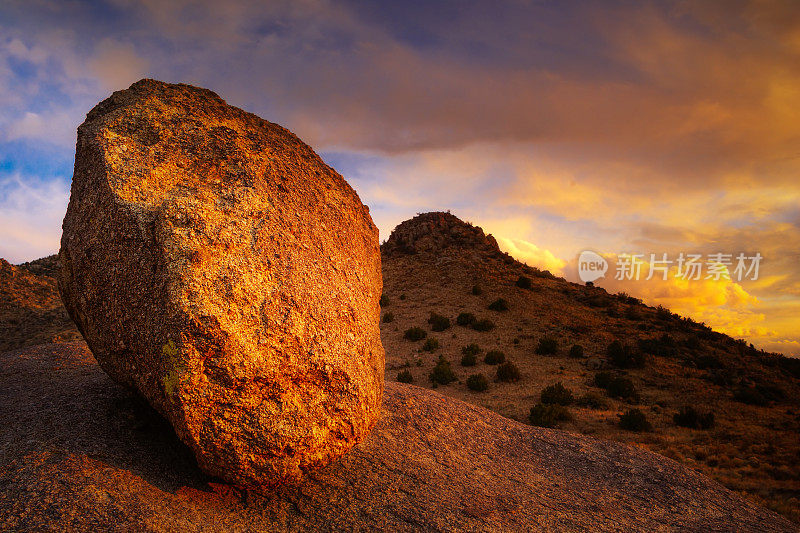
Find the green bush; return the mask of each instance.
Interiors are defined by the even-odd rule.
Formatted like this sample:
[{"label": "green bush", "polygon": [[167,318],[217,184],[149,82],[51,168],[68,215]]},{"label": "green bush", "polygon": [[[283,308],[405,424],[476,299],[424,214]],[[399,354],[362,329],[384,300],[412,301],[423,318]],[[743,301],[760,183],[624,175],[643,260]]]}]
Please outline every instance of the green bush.
[{"label": "green bush", "polygon": [[518,382],[521,376],[520,371],[516,365],[509,361],[503,363],[498,366],[496,376],[498,381],[505,382]]},{"label": "green bush", "polygon": [[577,344],[576,344],[571,347],[569,354],[570,358],[583,358],[584,356],[584,350],[582,346]]},{"label": "green bush", "polygon": [[556,404],[546,404],[538,403],[531,408],[529,416],[530,423],[535,426],[552,428],[557,426],[558,422],[572,420],[572,415],[566,407]]},{"label": "green bush", "polygon": [[495,324],[491,320],[487,319],[481,319],[474,322],[471,326],[474,330],[482,332],[490,331],[495,328]]},{"label": "green bush", "polygon": [[438,339],[429,336],[425,342],[422,349],[425,351],[431,352],[437,350],[440,345]]},{"label": "green bush", "polygon": [[606,388],[607,393],[610,397],[633,401],[638,400],[638,394],[633,383],[629,378],[623,377],[613,377]]},{"label": "green bush", "polygon": [[457,317],[456,322],[458,325],[466,327],[471,325],[476,322],[476,318],[474,314],[465,312],[461,312]]},{"label": "green bush", "polygon": [[480,347],[477,344],[473,343],[463,347],[461,351],[462,353],[461,366],[475,366],[477,363],[477,355],[481,353]]},{"label": "green bush", "polygon": [[530,290],[532,287],[532,282],[530,278],[524,276],[520,276],[516,282],[516,286],[520,288]]},{"label": "green bush", "polygon": [[489,365],[497,365],[505,362],[505,355],[503,351],[497,350],[491,350],[486,353],[484,358],[484,362]]},{"label": "green bush", "polygon": [[644,366],[644,355],[639,351],[633,350],[629,345],[623,345],[620,341],[616,340],[608,345],[607,354],[611,363],[620,368],[638,368]]},{"label": "green bush", "polygon": [[638,409],[631,409],[622,414],[618,415],[620,419],[619,424],[621,428],[630,431],[637,432],[652,431],[652,426],[642,411]]},{"label": "green bush", "polygon": [[480,374],[473,374],[468,377],[466,381],[467,386],[470,390],[478,392],[482,392],[487,390],[489,385],[488,379],[484,375],[479,373]]},{"label": "green bush", "polygon": [[503,312],[509,310],[506,300],[502,298],[499,298],[489,304],[488,309],[494,311]]},{"label": "green bush", "polygon": [[594,392],[590,392],[585,394],[578,398],[576,402],[579,406],[597,410],[602,410],[608,408],[608,404],[607,400],[600,395]]},{"label": "green bush", "polygon": [[380,297],[379,301],[379,305],[382,307],[388,306],[390,304],[390,300],[388,296],[384,294]]},{"label": "green bush", "polygon": [[456,377],[448,361],[442,356],[440,356],[429,377],[431,382],[435,385],[446,385],[456,380]]},{"label": "green bush", "polygon": [[699,413],[693,406],[684,406],[674,415],[673,419],[676,425],[683,427],[695,429],[709,429],[713,427],[715,423],[715,416],[713,412]]},{"label": "green bush", "polygon": [[556,354],[558,349],[556,339],[549,337],[543,337],[540,341],[534,353],[541,355]]},{"label": "green bush", "polygon": [[427,336],[427,332],[423,329],[419,327],[412,327],[407,329],[404,334],[404,338],[410,341],[418,341],[423,339]]},{"label": "green bush", "polygon": [[562,382],[558,382],[544,388],[541,393],[540,398],[541,403],[546,404],[554,404],[567,406],[573,403],[574,399],[573,394],[569,389],[564,386]]},{"label": "green bush", "polygon": [[474,285],[471,290],[472,294],[478,296],[482,294],[482,288],[478,285]]},{"label": "green bush", "polygon": [[406,370],[402,370],[404,371],[399,372],[397,376],[397,381],[401,383],[411,383],[414,381],[413,376],[410,371]]},{"label": "green bush", "polygon": [[451,326],[450,319],[434,312],[431,312],[428,322],[431,326],[431,329],[436,332],[440,332],[450,328]]},{"label": "green bush", "polygon": [[392,312],[388,312],[383,315],[383,319],[382,319],[384,323],[390,323],[394,321],[394,316]]}]

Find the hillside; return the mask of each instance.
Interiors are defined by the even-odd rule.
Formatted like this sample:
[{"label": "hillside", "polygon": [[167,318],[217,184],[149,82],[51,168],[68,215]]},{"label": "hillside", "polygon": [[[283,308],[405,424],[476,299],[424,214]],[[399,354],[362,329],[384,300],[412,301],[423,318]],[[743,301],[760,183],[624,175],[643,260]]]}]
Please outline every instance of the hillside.
[{"label": "hillside", "polygon": [[[527,423],[531,408],[540,401],[541,389],[561,381],[575,399],[566,408],[573,421],[547,421],[548,410],[540,408],[540,423],[552,422],[565,430],[634,444],[670,457],[796,520],[800,520],[800,411],[797,360],[757,351],[740,342],[662,309],[651,308],[625,295],[613,295],[600,288],[574,284],[529,267],[500,252],[491,236],[447,213],[427,213],[400,224],[382,247],[384,279],[382,338],[387,355],[387,379],[412,378],[414,383]],[[485,354],[497,349],[521,371],[518,382],[497,381],[497,365],[484,364]],[[713,428],[703,430],[677,426],[673,418],[683,406],[693,406],[708,426],[707,413],[713,413]],[[618,414],[638,408],[652,426],[652,431],[635,432],[620,428]],[[448,361],[457,381],[444,385],[431,383],[430,375],[441,356]],[[456,324],[460,313],[470,313],[495,325],[489,332]],[[617,339],[626,348],[618,358],[634,368],[620,368],[609,361],[608,346]],[[485,392],[470,391],[465,381],[472,374],[483,374],[489,383]],[[479,347],[475,366],[461,366],[462,348],[473,343]],[[621,377],[610,390],[629,399],[613,398],[594,382],[598,374],[601,381]],[[429,321],[433,312],[449,320],[450,326],[438,333]],[[411,327],[423,328],[426,338],[414,341],[404,337]],[[488,306],[501,297],[507,303],[507,311],[488,310]],[[583,357],[569,356],[574,344],[583,347]],[[435,339],[439,347],[426,346],[427,339]],[[447,324],[439,318],[439,328]]]},{"label": "hillside", "polygon": [[[627,296],[607,294],[603,289],[574,284],[529,267],[500,252],[491,236],[447,213],[430,213],[402,223],[382,247],[384,283],[383,316],[394,320],[382,323],[382,340],[387,356],[387,380],[397,380],[398,374],[407,372],[419,387],[434,388],[430,375],[441,355],[448,361],[457,381],[435,387],[438,393],[484,407],[525,424],[543,388],[561,381],[575,399],[566,409],[573,419],[552,424],[571,432],[628,443],[668,456],[797,521],[800,517],[800,438],[800,410],[796,360],[765,353],[661,309],[650,308]],[[2,351],[56,340],[80,338],[60,304],[52,275],[55,256],[19,266],[0,263]],[[500,350],[520,369],[520,379],[515,382],[496,381],[497,366],[483,363],[487,351]],[[701,414],[714,413],[714,426],[707,430],[676,426],[674,414],[689,404]],[[614,398],[593,383],[597,376],[628,378],[635,389],[633,399]],[[608,347],[615,339],[630,347],[632,359],[643,356],[642,368],[620,368],[609,362]],[[652,431],[634,432],[619,427],[619,413],[638,408],[652,426]],[[494,330],[480,331],[455,323],[461,312],[494,322]],[[480,348],[475,367],[461,367],[462,348],[473,343]],[[466,378],[477,373],[486,375],[488,388],[484,393],[468,390]],[[433,311],[451,322],[451,326],[437,333],[428,321]],[[555,340],[556,354],[536,354],[537,348],[544,337]],[[426,339],[411,341],[403,337],[412,326],[424,329]],[[508,311],[491,311],[487,306],[499,298],[506,300]],[[427,338],[436,338],[440,346],[432,351],[423,350]],[[583,347],[583,357],[569,357],[574,343]],[[521,276],[530,280],[530,288],[517,286]]]},{"label": "hillside", "polygon": [[81,339],[78,331],[63,306],[58,293],[55,277],[57,256],[53,255],[48,257],[20,265],[12,265],[0,258],[0,352],[26,346],[30,346],[50,342],[70,341]]},{"label": "hillside", "polygon": [[791,522],[742,498],[705,477],[660,456],[620,444],[524,425],[477,407],[410,385],[387,383],[381,419],[368,438],[340,460],[309,475],[299,486],[284,486],[270,493],[243,490],[204,475],[164,419],[102,372],[82,342],[36,346],[0,355],[0,416],[0,529],[7,531],[627,531],[686,530],[793,531]]}]

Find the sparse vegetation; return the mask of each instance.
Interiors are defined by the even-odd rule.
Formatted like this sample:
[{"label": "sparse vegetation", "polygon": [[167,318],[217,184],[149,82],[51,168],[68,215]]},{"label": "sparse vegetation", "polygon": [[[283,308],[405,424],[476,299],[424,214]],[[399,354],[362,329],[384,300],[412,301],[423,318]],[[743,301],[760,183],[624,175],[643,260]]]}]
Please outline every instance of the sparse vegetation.
[{"label": "sparse vegetation", "polygon": [[673,417],[675,424],[679,426],[694,429],[699,429],[706,430],[712,428],[715,423],[715,416],[713,412],[700,413],[693,406],[683,406]]},{"label": "sparse vegetation", "polygon": [[482,294],[483,293],[482,288],[478,285],[477,284],[472,287],[471,292],[473,295],[478,296]]},{"label": "sparse vegetation", "polygon": [[385,323],[390,323],[394,321],[394,315],[392,312],[388,312],[383,315],[383,317],[382,321]]},{"label": "sparse vegetation", "polygon": [[486,353],[484,358],[484,362],[489,365],[498,365],[504,363],[506,358],[505,353],[499,350],[491,350]]},{"label": "sparse vegetation", "polygon": [[607,354],[610,362],[614,365],[620,368],[639,368],[644,366],[645,360],[643,353],[630,347],[629,345],[623,345],[618,339],[609,344],[607,350]]},{"label": "sparse vegetation", "polygon": [[632,401],[636,401],[638,398],[638,393],[634,384],[629,378],[619,376],[611,379],[606,389],[609,396],[615,398]]},{"label": "sparse vegetation", "polygon": [[583,358],[584,356],[584,350],[582,346],[577,344],[574,344],[571,348],[569,354],[570,358]]},{"label": "sparse vegetation", "polygon": [[619,426],[623,429],[635,432],[644,432],[652,430],[652,425],[647,419],[645,414],[641,410],[633,408],[635,409],[630,409],[624,413],[619,415]]},{"label": "sparse vegetation", "polygon": [[433,337],[429,337],[425,342],[422,348],[425,351],[432,352],[438,349],[440,346],[438,339]]},{"label": "sparse vegetation", "polygon": [[472,325],[476,322],[476,318],[474,314],[466,312],[463,312],[458,315],[456,319],[456,323],[460,326],[468,327],[468,326]]},{"label": "sparse vegetation", "polygon": [[409,370],[403,370],[397,374],[397,381],[401,383],[412,383],[414,380],[413,376]]},{"label": "sparse vegetation", "polygon": [[499,298],[489,304],[488,309],[494,311],[500,312],[504,312],[509,309],[508,305],[505,299]]},{"label": "sparse vegetation", "polygon": [[544,337],[540,339],[540,340],[536,349],[535,348],[535,353],[541,355],[552,355],[557,353],[558,349],[557,342],[554,338],[548,337]]},{"label": "sparse vegetation", "polygon": [[451,324],[450,319],[442,315],[436,313],[431,311],[428,321],[433,331],[438,332],[444,331],[450,328]]},{"label": "sparse vegetation", "polygon": [[548,386],[541,391],[540,398],[541,403],[546,404],[554,404],[567,406],[573,403],[574,399],[572,391],[565,387],[562,382],[558,382]]},{"label": "sparse vegetation", "polygon": [[759,384],[754,386],[740,386],[734,393],[734,399],[742,403],[758,406],[766,406],[773,402],[781,401],[785,396],[784,392],[780,389],[773,386],[763,384]]},{"label": "sparse vegetation", "polygon": [[471,326],[473,330],[481,332],[492,331],[495,327],[495,323],[488,319],[479,319],[474,322]]},{"label": "sparse vegetation", "polygon": [[446,385],[457,380],[449,362],[442,356],[440,356],[436,364],[432,370],[429,377],[430,380],[434,386],[439,385]]},{"label": "sparse vegetation", "polygon": [[608,402],[605,398],[598,394],[593,392],[588,392],[578,398],[576,402],[578,406],[585,407],[596,410],[603,410],[608,408]]},{"label": "sparse vegetation", "polygon": [[519,368],[513,363],[509,361],[503,363],[498,366],[496,376],[498,381],[505,382],[515,382],[519,381],[521,374]]},{"label": "sparse vegetation", "polygon": [[553,428],[557,426],[559,422],[572,420],[572,415],[566,407],[556,404],[546,404],[538,403],[531,408],[529,416],[529,420],[532,425],[542,427]]},{"label": "sparse vegetation", "polygon": [[477,374],[473,374],[468,377],[466,381],[467,386],[470,390],[478,392],[482,392],[488,390],[489,382],[485,375],[479,373]]},{"label": "sparse vegetation", "polygon": [[477,355],[481,353],[481,349],[478,345],[473,343],[462,348],[461,366],[475,366],[477,363]]},{"label": "sparse vegetation", "polygon": [[427,336],[427,332],[423,328],[417,327],[412,327],[407,329],[404,334],[404,338],[410,341],[414,341],[415,342],[423,339]]},{"label": "sparse vegetation", "polygon": [[532,283],[531,279],[525,276],[520,276],[516,282],[516,286],[523,289],[530,290],[532,287]]}]

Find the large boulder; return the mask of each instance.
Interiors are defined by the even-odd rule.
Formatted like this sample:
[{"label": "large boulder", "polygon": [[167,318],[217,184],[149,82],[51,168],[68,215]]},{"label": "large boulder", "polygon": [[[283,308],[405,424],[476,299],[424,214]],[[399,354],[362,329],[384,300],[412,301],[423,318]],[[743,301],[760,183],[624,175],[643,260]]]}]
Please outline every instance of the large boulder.
[{"label": "large boulder", "polygon": [[231,106],[210,90],[143,79],[95,106],[79,128],[71,196],[63,227],[59,288],[66,307],[104,371],[116,381],[134,389],[166,417],[206,471],[243,486],[266,487],[299,479],[306,470],[324,465],[344,453],[367,435],[379,416],[383,383],[384,356],[379,333],[379,299],[382,287],[378,231],[353,188],[289,130]]}]

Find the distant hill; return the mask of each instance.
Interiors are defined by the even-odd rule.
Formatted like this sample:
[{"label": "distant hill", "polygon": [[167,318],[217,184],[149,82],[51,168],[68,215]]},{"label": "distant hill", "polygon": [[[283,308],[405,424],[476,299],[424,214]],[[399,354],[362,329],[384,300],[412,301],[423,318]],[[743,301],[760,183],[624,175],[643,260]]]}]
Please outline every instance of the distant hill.
[{"label": "distant hill", "polygon": [[47,257],[20,265],[12,265],[0,258],[0,352],[22,347],[51,342],[71,341],[80,339],[80,334],[61,303],[54,274],[57,267],[57,255]]},{"label": "distant hill", "polygon": [[[800,521],[800,387],[798,383],[800,360],[765,353],[662,308],[649,307],[624,294],[608,294],[604,289],[572,283],[521,263],[499,250],[492,236],[448,213],[424,213],[399,225],[382,246],[384,285],[382,339],[387,355],[387,380],[404,379],[447,395],[488,408],[510,418],[526,422],[544,387],[561,382],[574,399],[566,408],[573,420],[553,422],[563,429],[639,445],[675,459],[795,519]],[[500,350],[521,372],[517,382],[497,381],[498,366],[484,363],[487,351]],[[618,415],[638,408],[653,431],[637,432],[622,429]],[[444,385],[432,383],[430,376],[441,356],[447,361],[457,381]],[[470,391],[466,381],[473,374],[483,374],[489,383],[486,392]],[[475,366],[461,366],[462,349],[473,343],[479,348]],[[708,426],[713,413],[712,429],[691,429],[677,425],[673,417],[687,405],[696,411],[684,411],[681,424]],[[487,320],[495,325],[488,332],[457,324],[460,314],[463,322]],[[539,407],[537,423],[548,423],[560,408]],[[426,338],[413,341],[405,338],[406,331],[414,327],[423,329]],[[629,399],[613,398],[605,388],[594,385],[612,380],[611,395],[630,395]],[[620,342],[615,365],[607,350],[615,340]],[[570,357],[574,344],[582,347],[582,357]],[[549,397],[559,399],[558,388]]]}]

